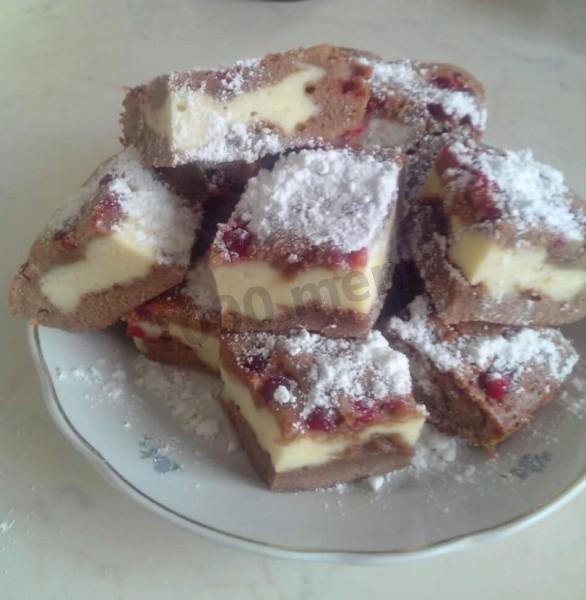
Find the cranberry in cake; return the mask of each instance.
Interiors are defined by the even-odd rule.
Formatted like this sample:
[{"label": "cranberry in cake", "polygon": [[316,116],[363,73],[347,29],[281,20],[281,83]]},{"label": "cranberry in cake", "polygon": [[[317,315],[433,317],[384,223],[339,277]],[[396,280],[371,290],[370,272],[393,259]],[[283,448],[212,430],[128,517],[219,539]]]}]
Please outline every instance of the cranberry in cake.
[{"label": "cranberry in cake", "polygon": [[395,233],[395,218],[402,161],[399,155],[356,152],[346,149],[326,150],[306,150],[281,157],[271,171],[263,170],[249,182],[228,224],[220,227],[212,248],[210,263],[221,299],[223,327],[230,331],[263,330],[277,332],[305,329],[336,337],[364,337],[377,317],[391,275]]},{"label": "cranberry in cake", "polygon": [[181,282],[189,265],[190,255],[201,220],[201,207],[177,195],[156,177],[153,171],[143,166],[136,151],[130,148],[104,162],[84,184],[74,200],[57,212],[31,248],[28,260],[21,268],[11,285],[10,300],[12,312],[35,323],[74,331],[97,330],[113,324],[128,311]]},{"label": "cranberry in cake", "polygon": [[425,418],[425,411],[413,402],[408,362],[404,355],[392,349],[379,332],[373,332],[364,340],[331,339],[304,331],[288,337],[264,333],[223,334],[220,355],[222,378],[224,382],[223,406],[259,476],[274,490],[308,490],[350,481],[367,476],[383,474],[408,464]]},{"label": "cranberry in cake", "polygon": [[149,83],[130,90],[124,102],[125,111],[122,116],[124,143],[139,148],[146,162],[155,166],[173,166],[195,161],[209,164],[242,160],[251,163],[268,154],[277,154],[288,148],[310,146],[318,143],[332,143],[362,124],[369,95],[364,79],[369,73],[369,69],[333,46],[323,45],[269,55],[261,59],[245,60],[219,71],[203,71],[177,72],[158,77]]},{"label": "cranberry in cake", "polygon": [[447,325],[435,315],[428,300],[420,295],[409,305],[404,318],[392,317],[382,329],[392,344],[409,356],[415,399],[426,406],[430,414],[430,420],[446,433],[464,438],[473,444],[491,449],[529,422],[538,408],[553,399],[577,362],[578,356],[571,344],[558,329],[545,328],[513,327],[476,322]]},{"label": "cranberry in cake", "polygon": [[557,325],[578,320],[586,316],[586,203],[569,189],[559,171],[535,161],[530,151],[504,151],[470,142],[455,142],[441,152],[417,202],[414,228],[411,237],[412,253],[439,316],[447,322],[482,321],[514,325]]},{"label": "cranberry in cake", "polygon": [[203,255],[187,273],[185,281],[171,290],[137,308],[123,318],[127,323],[127,335],[133,339],[138,349],[152,359],[167,363],[185,366],[202,367],[215,373],[219,373],[220,309],[215,284],[207,263],[207,257]]}]

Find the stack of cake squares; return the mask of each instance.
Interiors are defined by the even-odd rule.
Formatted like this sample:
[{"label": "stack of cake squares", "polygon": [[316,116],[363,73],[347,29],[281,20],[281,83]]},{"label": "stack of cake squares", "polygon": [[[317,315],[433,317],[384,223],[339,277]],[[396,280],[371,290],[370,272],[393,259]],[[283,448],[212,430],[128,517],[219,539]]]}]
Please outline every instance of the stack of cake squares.
[{"label": "stack of cake squares", "polygon": [[462,437],[489,450],[531,419],[537,407],[554,397],[578,360],[574,348],[555,327],[586,316],[585,205],[565,184],[561,173],[535,161],[530,152],[504,152],[479,143],[487,119],[482,85],[457,66],[404,60],[388,62],[368,52],[323,45],[242,61],[220,71],[173,72],[130,90],[124,101],[122,151],[98,166],[73,201],[55,215],[37,240],[11,287],[12,312],[39,324],[74,331],[96,331],[122,321],[138,349],[153,360],[206,370],[223,379],[224,390],[219,400],[260,478],[276,491],[314,489],[385,473],[408,465],[426,418],[447,434]]}]

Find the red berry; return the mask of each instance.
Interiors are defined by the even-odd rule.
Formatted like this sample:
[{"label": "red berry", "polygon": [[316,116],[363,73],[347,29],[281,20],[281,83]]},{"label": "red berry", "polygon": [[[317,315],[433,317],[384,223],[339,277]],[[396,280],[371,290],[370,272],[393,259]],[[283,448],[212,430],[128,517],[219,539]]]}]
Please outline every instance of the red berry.
[{"label": "red berry", "polygon": [[498,401],[502,401],[508,392],[510,387],[510,384],[509,380],[503,377],[493,377],[486,373],[481,374],[479,383],[484,389],[487,395]]},{"label": "red berry", "polygon": [[445,111],[442,105],[438,103],[429,103],[427,106],[429,113],[435,118],[442,121],[446,120],[450,117]]},{"label": "red berry", "polygon": [[120,204],[116,198],[110,194],[105,194],[93,208],[91,220],[91,226],[94,231],[101,234],[109,234],[116,223],[119,220],[121,212]]},{"label": "red berry", "polygon": [[348,254],[348,261],[352,269],[357,270],[365,267],[367,263],[368,259],[368,251],[366,247],[357,251],[352,252]]},{"label": "red berry", "polygon": [[309,429],[313,431],[320,431],[329,432],[334,430],[339,419],[339,414],[329,412],[322,408],[315,408],[306,419],[306,423]]},{"label": "red berry", "polygon": [[243,362],[243,366],[248,370],[257,373],[261,373],[266,368],[268,361],[261,353],[256,355],[251,355],[246,357]]},{"label": "red berry", "polygon": [[251,235],[243,224],[237,224],[223,232],[223,241],[228,251],[233,255],[239,258],[246,258],[252,242],[252,237]]},{"label": "red berry", "polygon": [[142,328],[137,325],[133,324],[128,324],[126,330],[126,335],[130,337],[141,339],[145,339],[148,337],[146,333]]}]

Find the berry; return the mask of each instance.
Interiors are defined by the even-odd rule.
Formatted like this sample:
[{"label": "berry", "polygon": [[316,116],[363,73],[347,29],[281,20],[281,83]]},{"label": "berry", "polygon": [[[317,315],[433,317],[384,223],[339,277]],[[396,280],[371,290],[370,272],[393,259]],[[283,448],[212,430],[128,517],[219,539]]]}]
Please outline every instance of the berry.
[{"label": "berry", "polygon": [[445,111],[442,105],[438,103],[429,103],[427,106],[429,113],[435,118],[441,121],[448,120],[449,116]]},{"label": "berry", "polygon": [[351,268],[357,270],[365,267],[367,263],[368,259],[368,249],[364,248],[357,251],[352,252],[348,254],[348,261]]},{"label": "berry", "polygon": [[313,431],[318,431],[329,432],[334,430],[339,420],[339,414],[335,413],[329,412],[322,408],[315,408],[306,419],[306,423],[309,429]]},{"label": "berry", "polygon": [[266,368],[268,361],[262,354],[258,354],[245,357],[243,362],[243,366],[248,370],[257,373],[261,373]]},{"label": "berry", "polygon": [[120,217],[121,211],[118,200],[113,196],[109,194],[105,194],[100,200],[93,209],[91,220],[91,226],[94,231],[101,234],[109,234],[112,230],[113,227]]},{"label": "berry", "polygon": [[126,335],[130,337],[141,339],[145,339],[148,337],[145,331],[140,327],[136,325],[132,324],[128,324],[126,331]]},{"label": "berry", "polygon": [[240,258],[247,258],[252,241],[252,237],[251,235],[243,224],[237,224],[232,227],[224,231],[223,237],[223,241],[228,251],[233,255]]},{"label": "berry", "polygon": [[499,376],[495,378],[486,373],[480,374],[479,382],[481,386],[485,391],[487,395],[497,401],[502,401],[509,391],[510,386],[510,382],[507,378]]}]

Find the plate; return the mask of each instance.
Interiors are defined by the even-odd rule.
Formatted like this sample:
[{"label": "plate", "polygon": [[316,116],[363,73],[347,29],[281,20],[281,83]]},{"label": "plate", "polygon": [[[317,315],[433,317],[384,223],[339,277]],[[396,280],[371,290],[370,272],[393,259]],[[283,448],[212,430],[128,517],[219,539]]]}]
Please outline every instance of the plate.
[{"label": "plate", "polygon": [[[279,493],[269,492],[255,476],[215,401],[220,383],[210,375],[158,365],[137,354],[130,341],[115,329],[97,333],[74,334],[42,327],[30,327],[28,335],[47,405],[58,427],[107,479],[148,509],[189,530],[228,545],[273,556],[325,561],[370,564],[397,562],[437,554],[516,531],[554,511],[586,487],[586,411],[584,370],[573,378],[559,400],[540,411],[533,425],[500,446],[497,458],[489,461],[485,454],[428,430],[413,467],[383,478],[315,492]],[[583,327],[568,328],[571,338],[585,342]]]}]

